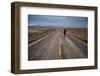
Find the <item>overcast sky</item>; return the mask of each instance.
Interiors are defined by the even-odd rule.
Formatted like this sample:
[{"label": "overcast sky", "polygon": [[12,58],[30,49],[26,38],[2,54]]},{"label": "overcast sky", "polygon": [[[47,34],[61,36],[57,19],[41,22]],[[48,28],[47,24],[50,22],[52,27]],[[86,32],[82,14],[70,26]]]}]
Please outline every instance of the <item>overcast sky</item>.
[{"label": "overcast sky", "polygon": [[87,28],[88,22],[88,18],[86,17],[81,17],[67,16],[51,16],[37,15],[28,15],[28,25],[31,26],[37,26],[35,25],[44,26],[60,26],[65,27],[68,28],[66,27],[75,28]]}]

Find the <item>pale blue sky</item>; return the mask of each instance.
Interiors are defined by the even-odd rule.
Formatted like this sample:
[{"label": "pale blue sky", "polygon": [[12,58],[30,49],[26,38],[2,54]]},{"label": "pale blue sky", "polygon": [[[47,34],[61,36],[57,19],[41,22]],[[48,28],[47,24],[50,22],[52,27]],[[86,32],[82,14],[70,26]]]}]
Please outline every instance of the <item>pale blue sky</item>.
[{"label": "pale blue sky", "polygon": [[57,26],[55,27],[59,26],[57,27],[61,26],[59,27],[63,26],[61,27],[72,28],[87,28],[88,24],[88,18],[86,17],[81,17],[67,16],[56,16],[42,15],[28,15],[28,25],[31,26],[37,26],[35,25],[44,26]]}]

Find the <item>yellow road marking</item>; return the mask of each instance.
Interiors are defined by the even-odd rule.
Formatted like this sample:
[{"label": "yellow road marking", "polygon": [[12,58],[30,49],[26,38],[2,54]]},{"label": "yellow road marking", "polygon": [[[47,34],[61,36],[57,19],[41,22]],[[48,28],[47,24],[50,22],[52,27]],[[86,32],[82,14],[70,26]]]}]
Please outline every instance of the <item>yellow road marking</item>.
[{"label": "yellow road marking", "polygon": [[60,32],[59,35],[59,46],[58,55],[60,60],[62,57],[61,49],[62,43],[60,35]]}]

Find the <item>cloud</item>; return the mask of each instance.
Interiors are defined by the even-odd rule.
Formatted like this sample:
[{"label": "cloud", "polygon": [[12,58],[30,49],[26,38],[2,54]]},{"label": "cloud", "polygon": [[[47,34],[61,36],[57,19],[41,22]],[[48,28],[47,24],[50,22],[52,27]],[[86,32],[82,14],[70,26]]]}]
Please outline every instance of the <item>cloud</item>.
[{"label": "cloud", "polygon": [[88,20],[88,18],[86,17],[81,17],[67,16],[51,16],[47,15],[49,16],[45,15],[47,16],[43,15],[29,15],[28,18],[28,24],[32,26],[36,25],[49,26],[47,25],[52,26],[60,26],[67,27],[71,27],[75,28],[73,27],[77,28],[79,27],[86,28],[87,28]]}]

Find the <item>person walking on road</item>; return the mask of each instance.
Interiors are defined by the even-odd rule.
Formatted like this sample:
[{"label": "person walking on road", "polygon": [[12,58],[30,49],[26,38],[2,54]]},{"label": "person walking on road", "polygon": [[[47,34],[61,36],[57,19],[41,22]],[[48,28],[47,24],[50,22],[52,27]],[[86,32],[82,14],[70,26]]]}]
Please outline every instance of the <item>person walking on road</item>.
[{"label": "person walking on road", "polygon": [[64,35],[66,35],[66,30],[64,28]]}]

